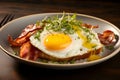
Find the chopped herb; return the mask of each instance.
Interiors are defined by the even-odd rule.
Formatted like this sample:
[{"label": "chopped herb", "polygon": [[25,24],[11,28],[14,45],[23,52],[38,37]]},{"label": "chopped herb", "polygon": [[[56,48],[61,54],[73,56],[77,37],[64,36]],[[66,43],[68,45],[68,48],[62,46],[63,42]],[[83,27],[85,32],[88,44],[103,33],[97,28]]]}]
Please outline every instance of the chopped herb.
[{"label": "chopped herb", "polygon": [[40,42],[39,36],[40,38],[40,32],[41,34],[42,30],[38,30],[40,31],[37,31],[34,37],[34,38],[39,40]]},{"label": "chopped herb", "polygon": [[65,60],[66,61],[60,61],[48,60],[39,58],[35,61],[46,63],[50,63],[61,64],[68,64],[68,63],[72,64],[76,62],[76,60],[72,59],[74,60],[69,61]]},{"label": "chopped herb", "polygon": [[115,35],[114,33],[116,42],[119,40],[119,37],[116,33]]},{"label": "chopped herb", "polygon": [[18,51],[14,51],[15,53],[14,54],[18,56],[19,54],[19,52]]},{"label": "chopped herb", "polygon": [[48,60],[39,58],[36,60],[40,62],[48,63]]},{"label": "chopped herb", "polygon": [[67,17],[63,12],[63,15],[60,17],[58,17],[58,15],[54,17],[51,17],[45,18],[41,21],[45,23],[45,26],[47,30],[52,30],[56,32],[56,31],[59,32],[64,32],[66,34],[72,34],[76,31],[73,29],[73,26],[80,26],[81,25],[81,21],[77,20],[76,19],[76,14],[75,14],[71,16],[70,17],[69,13]]},{"label": "chopped herb", "polygon": [[88,36],[87,34],[87,42],[90,42],[92,39],[89,34]]},{"label": "chopped herb", "polygon": [[67,62],[63,61],[59,61],[58,63],[61,64],[65,64]]},{"label": "chopped herb", "polygon": [[76,63],[75,62],[74,58],[73,60],[70,61],[70,64]]},{"label": "chopped herb", "polygon": [[19,55],[19,51],[20,51],[18,47],[17,48],[13,47],[14,54],[18,56]]},{"label": "chopped herb", "polygon": [[95,45],[93,46],[91,47],[96,49],[97,45]]},{"label": "chopped herb", "polygon": [[113,50],[114,48],[114,46],[105,46],[105,48],[109,50]]},{"label": "chopped herb", "polygon": [[81,30],[82,28],[85,32],[89,32],[91,31],[87,28],[81,27]]},{"label": "chopped herb", "polygon": [[80,51],[84,50],[82,49],[81,47]]},{"label": "chopped herb", "polygon": [[90,29],[84,27],[80,27],[80,29],[84,30],[84,31],[89,34],[86,35],[87,39],[87,42],[90,42],[92,39],[93,38],[95,37],[95,33],[94,35],[90,30]]},{"label": "chopped herb", "polygon": [[40,26],[40,21],[37,21],[36,24],[36,26]]}]

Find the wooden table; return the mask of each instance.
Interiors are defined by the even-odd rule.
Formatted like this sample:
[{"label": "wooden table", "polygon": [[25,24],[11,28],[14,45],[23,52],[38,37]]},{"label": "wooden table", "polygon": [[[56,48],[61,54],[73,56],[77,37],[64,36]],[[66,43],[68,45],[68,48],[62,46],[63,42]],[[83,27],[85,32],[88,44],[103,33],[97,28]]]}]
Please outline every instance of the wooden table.
[{"label": "wooden table", "polygon": [[[73,79],[74,80],[120,80],[120,52],[112,58],[104,62],[97,65],[85,68],[72,70],[59,70],[47,69],[29,65],[21,63],[16,63],[15,60],[5,54],[4,53],[4,52],[0,50],[0,80],[48,80],[57,79],[62,80],[64,79],[69,80]],[[39,1],[27,0],[20,1],[22,0],[17,1],[13,0],[14,1],[7,0],[9,1],[2,0],[4,1],[0,2],[0,20],[8,13],[14,13],[16,18],[27,15],[39,13],[58,12],[64,12],[62,11],[68,12],[85,14],[95,16],[106,20],[112,23],[118,27],[119,29],[120,27],[120,6],[119,2],[115,1],[116,0],[112,1],[106,0],[107,1],[87,0],[83,1],[73,0],[43,0]]]}]

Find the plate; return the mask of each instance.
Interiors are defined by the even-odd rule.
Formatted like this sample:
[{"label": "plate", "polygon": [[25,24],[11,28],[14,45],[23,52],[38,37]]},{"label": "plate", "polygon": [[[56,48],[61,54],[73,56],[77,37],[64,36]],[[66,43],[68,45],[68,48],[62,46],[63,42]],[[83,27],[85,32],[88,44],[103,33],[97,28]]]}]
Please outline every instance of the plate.
[{"label": "plate", "polygon": [[[14,37],[15,39],[27,25],[36,23],[36,21],[41,20],[46,16],[51,16],[60,15],[60,16],[64,13],[43,13],[41,14],[35,14],[22,17],[12,20],[14,21],[9,22],[0,29],[0,47],[5,53],[13,58],[17,61],[21,61],[25,63],[31,64],[32,65],[36,65],[42,67],[50,68],[55,69],[69,69],[82,68],[94,65],[100,63],[109,59],[116,55],[120,50],[120,39],[118,39],[118,40],[114,46],[114,49],[112,50],[104,50],[102,54],[103,58],[97,60],[86,62],[82,62],[71,64],[62,64],[46,63],[40,62],[28,60],[21,58],[18,56],[14,55],[14,51],[13,50],[9,45],[8,40],[7,42],[8,34]],[[101,33],[106,30],[112,30],[117,36],[118,34],[118,38],[120,38],[120,30],[114,25],[109,22],[99,18],[88,15],[82,14],[77,14],[77,19],[81,20],[82,22],[94,25],[99,25],[99,28],[95,29],[96,32]],[[68,13],[71,15],[74,13]]]}]

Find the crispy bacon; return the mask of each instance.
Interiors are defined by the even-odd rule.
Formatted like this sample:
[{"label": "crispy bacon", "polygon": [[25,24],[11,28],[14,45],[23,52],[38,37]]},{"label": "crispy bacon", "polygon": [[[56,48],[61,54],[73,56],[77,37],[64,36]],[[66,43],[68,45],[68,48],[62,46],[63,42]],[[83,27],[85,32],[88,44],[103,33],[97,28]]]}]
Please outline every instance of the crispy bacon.
[{"label": "crispy bacon", "polygon": [[29,41],[25,43],[20,47],[20,57],[24,58],[28,60],[35,60],[40,56],[38,55],[42,52],[36,48],[34,46],[33,47]]},{"label": "crispy bacon", "polygon": [[41,26],[39,26],[31,24],[32,25],[29,25],[26,27],[25,28],[19,36],[19,38],[20,38],[26,35],[30,32],[34,32],[33,31],[41,28]]},{"label": "crispy bacon", "polygon": [[14,40],[13,39],[9,34],[8,39],[8,40],[11,45],[14,46],[20,46],[27,41],[28,41],[30,36],[35,33],[36,30],[32,31],[29,32],[25,35],[21,37],[19,37]]},{"label": "crispy bacon", "polygon": [[8,39],[8,40],[12,47],[13,46],[20,46],[24,43],[28,41],[30,36],[40,29],[42,28],[40,26],[28,25],[22,32],[19,37],[14,40],[9,34]]},{"label": "crispy bacon", "polygon": [[84,27],[93,29],[94,28],[98,28],[99,26],[98,25],[94,26],[90,24],[84,23],[81,25],[84,26]]},{"label": "crispy bacon", "polygon": [[111,30],[107,30],[102,33],[104,34],[98,33],[98,36],[102,44],[107,45],[112,43],[115,38],[115,36],[114,32],[111,31]]}]

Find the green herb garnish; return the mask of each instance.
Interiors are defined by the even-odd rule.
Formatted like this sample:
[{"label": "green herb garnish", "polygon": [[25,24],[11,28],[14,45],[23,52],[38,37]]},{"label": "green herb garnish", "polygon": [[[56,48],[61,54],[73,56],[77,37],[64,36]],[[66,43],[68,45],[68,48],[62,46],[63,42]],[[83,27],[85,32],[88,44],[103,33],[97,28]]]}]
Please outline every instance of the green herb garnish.
[{"label": "green herb garnish", "polygon": [[76,59],[75,61],[74,59],[70,61],[70,65],[71,64],[75,63]]},{"label": "green herb garnish", "polygon": [[41,30],[37,31],[34,37],[34,38],[39,40],[40,42],[39,36],[40,38],[40,33],[42,32],[42,28]]},{"label": "green herb garnish", "polygon": [[110,45],[109,46],[105,46],[105,48],[109,50],[113,50],[114,48],[114,46]]},{"label": "green herb garnish", "polygon": [[63,14],[60,18],[58,15],[54,17],[43,18],[45,19],[41,21],[45,23],[46,30],[47,29],[48,30],[52,30],[56,32],[62,32],[66,34],[72,34],[76,31],[73,29],[73,26],[80,26],[81,24],[82,23],[78,20],[76,20],[76,14],[74,14],[71,16],[70,17],[69,13],[67,17],[65,14],[64,12]]}]

